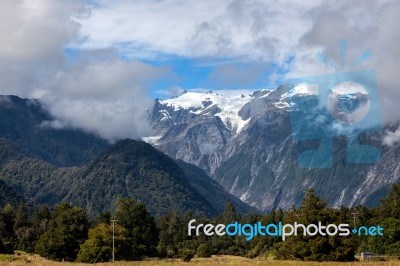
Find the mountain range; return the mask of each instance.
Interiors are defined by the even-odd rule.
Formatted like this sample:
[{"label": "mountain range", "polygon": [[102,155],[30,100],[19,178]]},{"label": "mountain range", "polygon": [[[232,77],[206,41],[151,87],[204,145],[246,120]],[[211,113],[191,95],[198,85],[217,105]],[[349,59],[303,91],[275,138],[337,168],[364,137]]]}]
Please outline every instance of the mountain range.
[{"label": "mountain range", "polygon": [[177,211],[182,214],[189,211],[200,215],[213,216],[222,212],[227,202],[232,202],[239,212],[244,213],[257,211],[224,190],[220,184],[213,180],[198,167],[181,161],[175,161],[150,145],[142,141],[126,139],[112,144],[96,136],[77,129],[55,129],[46,125],[53,119],[39,100],[22,99],[15,96],[1,96],[0,103],[0,206],[7,203],[16,204],[23,202],[34,204],[45,204],[51,206],[64,202],[84,207],[90,215],[97,215],[104,211],[112,211],[115,200],[122,197],[134,198],[145,203],[148,209],[153,215],[160,216],[172,211]]},{"label": "mountain range", "polygon": [[[299,204],[307,188],[313,187],[317,193],[325,198],[332,207],[365,205],[374,207],[387,192],[391,184],[400,181],[399,145],[386,146],[382,143],[387,132],[394,132],[399,127],[399,123],[389,123],[373,131],[360,132],[356,138],[357,142],[374,146],[382,154],[379,163],[348,163],[346,158],[349,140],[345,135],[337,134],[332,139],[332,166],[320,168],[300,167],[298,163],[299,154],[311,148],[315,148],[322,144],[318,140],[301,142],[296,139],[295,131],[302,127],[306,128],[319,119],[319,115],[334,112],[331,116],[338,116],[352,112],[356,103],[361,106],[367,102],[368,96],[359,91],[349,95],[334,95],[343,110],[329,110],[330,106],[322,108],[315,116],[310,118],[308,123],[293,123],[293,110],[318,105],[319,97],[311,87],[296,87],[291,90],[283,85],[274,90],[263,90],[252,92],[243,92],[239,94],[220,92],[185,92],[177,97],[165,100],[157,99],[149,113],[150,120],[155,133],[150,137],[144,139],[171,157],[195,164],[201,168],[228,191],[250,205],[266,212],[280,207],[286,209]],[[361,149],[356,156],[366,156]],[[314,156],[311,160],[317,161],[324,159]],[[354,99],[361,99],[357,103]]]},{"label": "mountain range", "polygon": [[[308,129],[313,123],[293,123],[293,113],[301,107],[311,107],[318,104],[318,97],[313,89],[305,87],[289,90],[284,85],[273,90],[218,92],[185,92],[174,98],[164,100],[156,99],[152,108],[148,109],[149,120],[154,134],[139,140],[121,140],[112,144],[93,134],[74,128],[55,128],[50,126],[53,118],[40,100],[22,99],[16,96],[0,96],[0,204],[24,202],[31,204],[45,204],[53,206],[61,202],[66,202],[84,207],[92,216],[113,208],[113,202],[120,197],[130,197],[144,202],[152,214],[159,216],[171,211],[185,212],[189,211],[203,215],[212,216],[222,212],[227,202],[232,202],[240,213],[246,213],[298,206],[307,188],[313,187],[317,194],[323,196],[331,207],[364,205],[375,206],[386,193],[391,184],[400,181],[399,145],[383,145],[385,136],[399,128],[399,123],[388,123],[374,131],[357,133],[357,142],[372,145],[381,152],[381,160],[377,163],[347,163],[348,137],[337,133],[332,139],[332,159],[330,168],[299,167],[299,156],[305,151],[316,148],[322,143],[317,140],[299,141],[296,136],[297,127]],[[368,103],[368,97],[361,92],[337,97],[339,108],[333,109],[329,106],[320,109],[318,115],[335,112],[332,116],[345,117],[360,105]],[[309,160],[326,163],[325,159],[314,155]],[[312,116],[308,121],[317,121],[320,116]],[[358,156],[365,157],[366,152],[360,150]]]}]

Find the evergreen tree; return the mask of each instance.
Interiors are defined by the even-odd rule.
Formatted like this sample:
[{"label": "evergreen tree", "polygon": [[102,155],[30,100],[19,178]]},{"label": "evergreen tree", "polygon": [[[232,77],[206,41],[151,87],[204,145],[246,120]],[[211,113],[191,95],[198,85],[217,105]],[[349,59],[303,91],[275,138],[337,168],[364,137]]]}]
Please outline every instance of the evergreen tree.
[{"label": "evergreen tree", "polygon": [[159,242],[157,248],[159,255],[163,257],[178,257],[178,245],[182,242],[187,239],[187,232],[186,230],[187,224],[185,225],[182,221],[178,213],[177,212],[173,212],[167,215],[166,215],[158,220],[159,238]]},{"label": "evergreen tree", "polygon": [[385,218],[393,218],[400,219],[400,183],[396,183],[398,184],[393,184],[390,191],[389,192],[388,196],[381,201],[381,204],[379,208],[379,216]]},{"label": "evergreen tree", "polygon": [[33,227],[25,204],[21,203],[17,208],[15,215],[15,218],[13,227],[16,237],[16,249],[22,250],[30,252],[34,252],[34,245],[37,239],[37,235]]},{"label": "evergreen tree", "polygon": [[108,211],[107,211],[100,213],[98,220],[100,224],[101,223],[110,224],[110,222],[112,218],[111,213]]},{"label": "evergreen tree", "polygon": [[44,234],[40,238],[36,244],[36,252],[44,257],[57,260],[66,260],[71,261],[75,260],[79,250],[80,244],[82,244],[87,237],[89,224],[84,210],[77,207],[72,207],[67,204],[62,204],[57,206],[52,214],[48,227]]},{"label": "evergreen tree", "polygon": [[[297,237],[288,237],[285,242],[280,242],[276,247],[276,254],[279,259],[294,259],[318,261],[323,261],[327,260],[334,261],[345,261],[354,260],[354,258],[356,247],[349,239],[337,236],[323,236],[319,235],[313,236],[304,236],[302,229],[299,229]],[[283,222],[292,224],[295,222],[304,224],[306,226],[313,224],[317,225],[320,221],[325,226],[329,223],[334,223],[340,212],[333,209],[326,209],[326,201],[316,196],[313,189],[311,188],[306,191],[306,193],[299,210],[294,209],[288,210]]]},{"label": "evergreen tree", "polygon": [[158,232],[154,220],[147,211],[144,204],[131,199],[119,199],[116,204],[117,206],[115,216],[119,224],[126,228],[128,232],[127,235],[131,242],[131,249],[125,254],[129,254],[129,258],[125,259],[139,259],[145,256],[151,256],[156,254],[156,248],[158,241]]},{"label": "evergreen tree", "polygon": [[6,240],[8,241],[12,241],[14,237],[14,229],[13,231],[15,216],[15,210],[13,206],[9,204],[6,204],[3,208],[0,214],[0,229],[1,237]]},{"label": "evergreen tree", "polygon": [[303,200],[301,204],[300,208],[298,212],[299,216],[297,222],[302,222],[306,224],[322,222],[326,222],[326,218],[324,210],[325,209],[327,204],[325,200],[316,196],[313,188],[309,188],[306,192]]},{"label": "evergreen tree", "polygon": [[[247,246],[247,242],[243,236],[233,236],[225,235],[211,238],[212,254],[244,256],[246,253]],[[226,225],[232,223],[236,222],[241,223],[242,219],[240,215],[236,210],[234,206],[231,202],[228,202],[225,207],[223,213],[221,217],[217,217],[211,221],[215,224],[221,223]]]},{"label": "evergreen tree", "polygon": [[15,246],[16,238],[14,230],[15,212],[15,211],[14,207],[10,204],[6,204],[3,208],[0,213],[0,237],[2,249],[4,253],[13,253]]},{"label": "evergreen tree", "polygon": [[236,221],[240,221],[241,219],[240,215],[236,210],[232,202],[228,202],[225,207],[224,210],[222,217],[222,221],[227,224],[230,223],[232,223]]}]

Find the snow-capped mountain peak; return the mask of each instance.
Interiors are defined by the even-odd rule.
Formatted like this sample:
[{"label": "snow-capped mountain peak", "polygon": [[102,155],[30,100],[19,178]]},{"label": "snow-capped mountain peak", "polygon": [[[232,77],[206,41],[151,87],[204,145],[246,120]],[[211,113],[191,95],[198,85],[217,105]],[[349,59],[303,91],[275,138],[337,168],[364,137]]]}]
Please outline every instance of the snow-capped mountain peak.
[{"label": "snow-capped mountain peak", "polygon": [[197,115],[216,116],[220,118],[227,128],[236,134],[241,131],[248,121],[241,118],[238,113],[244,105],[252,100],[254,91],[239,90],[237,91],[227,91],[215,92],[211,91],[205,92],[186,92],[175,98],[160,101],[160,104],[170,107],[175,111],[183,109],[189,110],[190,113]]}]

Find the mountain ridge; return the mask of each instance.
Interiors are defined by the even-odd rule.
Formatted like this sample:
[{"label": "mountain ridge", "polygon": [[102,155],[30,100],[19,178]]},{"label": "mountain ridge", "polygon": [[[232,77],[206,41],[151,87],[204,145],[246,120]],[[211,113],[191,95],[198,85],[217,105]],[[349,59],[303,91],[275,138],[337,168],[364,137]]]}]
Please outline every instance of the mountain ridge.
[{"label": "mountain ridge", "polygon": [[[6,111],[0,114],[0,124],[5,125],[0,130],[0,181],[5,183],[0,188],[5,196],[4,201],[17,202],[11,196],[15,194],[35,203],[53,206],[62,202],[67,202],[84,207],[93,216],[112,207],[113,201],[121,197],[131,197],[146,203],[151,213],[158,216],[174,210],[183,213],[188,211],[203,215],[212,216],[218,214],[228,201],[232,201],[240,213],[247,213],[255,210],[228,193],[217,183],[203,173],[201,183],[196,175],[201,175],[201,170],[196,166],[180,165],[145,142],[127,139],[119,141],[112,145],[94,135],[71,129],[56,129],[43,127],[43,123],[52,119],[39,100],[22,99],[15,96],[0,97],[0,109]],[[215,193],[213,200],[207,200],[212,195],[207,192],[210,186]],[[78,153],[74,160],[64,155],[72,152]],[[85,149],[93,143],[96,145],[90,151]],[[60,156],[55,159],[50,157],[56,154]],[[38,147],[38,142],[47,144]]]},{"label": "mountain ridge", "polygon": [[[382,152],[382,160],[377,164],[366,164],[356,165],[346,163],[347,140],[339,134],[333,140],[333,167],[326,169],[303,169],[297,166],[299,155],[302,151],[319,146],[318,142],[297,142],[294,133],[297,127],[306,125],[293,123],[292,111],[300,104],[305,108],[313,108],[318,105],[318,95],[314,87],[300,86],[291,91],[283,85],[272,91],[262,90],[250,94],[251,99],[240,108],[237,114],[248,122],[237,134],[225,125],[213,120],[216,115],[206,115],[200,112],[196,113],[184,108],[169,109],[168,117],[161,122],[154,118],[160,117],[155,113],[170,107],[162,102],[156,103],[150,118],[155,128],[163,128],[157,132],[166,132],[159,135],[153,144],[173,158],[180,159],[195,164],[204,170],[227,190],[247,203],[264,211],[280,208],[289,208],[300,203],[304,190],[311,186],[315,188],[317,193],[325,195],[330,206],[337,207],[341,205],[354,206],[359,204],[376,205],[389,186],[400,180],[399,159],[400,149],[398,145],[388,147],[382,144],[385,134],[396,130],[398,126],[385,125],[376,132],[367,132],[359,135],[357,141],[377,147]],[[355,109],[354,93],[349,97],[342,97],[338,100],[342,106]],[[328,107],[308,119],[313,122],[319,114],[330,115]],[[215,148],[204,152],[201,148],[203,144]],[[198,93],[198,99],[209,95]],[[179,98],[169,101],[181,102]],[[366,102],[364,93],[361,102]],[[195,126],[197,130],[189,130]],[[214,107],[222,109],[220,105]]]}]

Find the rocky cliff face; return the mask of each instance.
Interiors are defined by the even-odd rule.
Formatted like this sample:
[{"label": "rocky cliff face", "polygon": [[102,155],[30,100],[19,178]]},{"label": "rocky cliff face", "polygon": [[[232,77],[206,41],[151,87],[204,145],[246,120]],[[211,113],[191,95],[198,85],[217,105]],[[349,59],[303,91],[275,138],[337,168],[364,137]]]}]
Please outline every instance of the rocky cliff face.
[{"label": "rocky cliff face", "polygon": [[[146,140],[152,140],[154,145],[172,157],[196,164],[207,172],[227,190],[247,203],[264,211],[280,207],[287,208],[300,202],[305,189],[311,186],[333,206],[354,206],[360,204],[375,205],[386,192],[391,184],[400,180],[399,146],[386,147],[382,144],[382,140],[387,131],[396,131],[397,125],[389,125],[375,132],[353,132],[357,143],[370,144],[380,149],[381,157],[380,163],[350,163],[346,160],[349,139],[339,132],[334,133],[331,141],[332,151],[331,167],[319,168],[301,168],[297,160],[302,152],[324,145],[321,140],[315,139],[300,141],[293,133],[300,130],[306,132],[319,131],[312,125],[333,110],[321,109],[306,119],[301,119],[304,123],[293,123],[293,114],[300,109],[311,109],[318,106],[318,98],[309,87],[291,91],[282,86],[274,90],[265,90],[233,96],[223,96],[213,92],[203,93],[188,92],[174,99],[160,101],[156,101],[150,117],[157,136]],[[334,109],[332,116],[339,117],[345,108],[354,109],[354,95],[338,95],[339,110]],[[312,161],[327,161],[316,154],[308,158]],[[368,156],[361,146],[357,156]],[[358,98],[365,102],[365,94]]]}]

